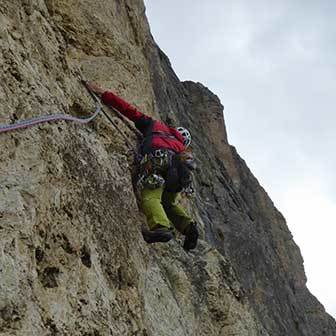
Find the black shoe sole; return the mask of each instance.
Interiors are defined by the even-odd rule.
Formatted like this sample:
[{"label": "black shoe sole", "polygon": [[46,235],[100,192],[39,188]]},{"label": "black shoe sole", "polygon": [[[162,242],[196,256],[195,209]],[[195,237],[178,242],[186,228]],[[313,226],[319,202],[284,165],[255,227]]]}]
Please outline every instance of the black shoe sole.
[{"label": "black shoe sole", "polygon": [[172,232],[165,230],[160,229],[152,231],[147,230],[143,230],[142,233],[144,240],[149,244],[160,242],[166,242],[170,241],[173,237],[173,236]]}]

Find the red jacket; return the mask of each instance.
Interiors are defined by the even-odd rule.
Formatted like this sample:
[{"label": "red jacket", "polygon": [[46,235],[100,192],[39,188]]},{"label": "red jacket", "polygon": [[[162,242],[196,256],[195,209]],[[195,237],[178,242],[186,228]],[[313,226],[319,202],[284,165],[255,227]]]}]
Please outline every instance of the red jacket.
[{"label": "red jacket", "polygon": [[148,153],[155,149],[170,149],[177,153],[184,151],[185,147],[183,143],[183,137],[176,129],[168,126],[163,123],[152,118],[140,112],[134,107],[110,91],[106,91],[102,96],[103,103],[116,109],[122,114],[135,123],[135,125],[145,137],[142,146],[142,154]]}]

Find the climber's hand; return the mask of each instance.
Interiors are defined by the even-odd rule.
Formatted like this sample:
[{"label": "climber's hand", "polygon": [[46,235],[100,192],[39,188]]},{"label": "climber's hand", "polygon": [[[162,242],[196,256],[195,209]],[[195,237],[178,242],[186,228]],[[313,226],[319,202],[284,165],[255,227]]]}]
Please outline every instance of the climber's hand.
[{"label": "climber's hand", "polygon": [[87,81],[86,84],[89,89],[96,94],[100,96],[107,90],[101,87],[96,83],[92,81]]}]

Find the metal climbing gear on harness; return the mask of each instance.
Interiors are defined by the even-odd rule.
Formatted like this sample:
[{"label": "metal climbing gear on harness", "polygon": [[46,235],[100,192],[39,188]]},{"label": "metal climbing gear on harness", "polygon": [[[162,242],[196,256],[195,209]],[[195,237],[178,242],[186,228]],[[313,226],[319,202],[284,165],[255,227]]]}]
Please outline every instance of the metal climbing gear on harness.
[{"label": "metal climbing gear on harness", "polygon": [[139,177],[137,185],[142,188],[145,187],[145,188],[154,189],[161,187],[165,184],[165,178],[172,162],[172,158],[175,153],[170,150],[161,149],[157,149],[143,156],[140,162]]},{"label": "metal climbing gear on harness", "polygon": [[162,171],[164,169],[168,168],[170,161],[170,159],[173,154],[173,152],[168,150],[160,149],[156,149],[158,150],[155,150],[149,154],[149,158],[151,159],[153,164],[154,164],[154,168],[155,168]]},{"label": "metal climbing gear on harness", "polygon": [[195,193],[195,189],[194,189],[193,185],[189,185],[189,186],[183,189],[182,190],[182,194],[186,196],[187,198],[191,198]]},{"label": "metal climbing gear on harness", "polygon": [[165,186],[166,190],[170,192],[180,192],[187,197],[191,197],[195,192],[193,185],[192,171],[196,169],[196,164],[191,152],[176,153],[170,150],[162,149],[157,149],[143,156],[139,166],[139,175],[137,185],[141,188],[146,188],[153,189]]},{"label": "metal climbing gear on harness", "polygon": [[165,183],[165,181],[163,177],[159,175],[155,174],[152,174],[144,178],[142,183],[144,188],[145,187],[146,187],[150,189],[154,189],[162,187]]}]

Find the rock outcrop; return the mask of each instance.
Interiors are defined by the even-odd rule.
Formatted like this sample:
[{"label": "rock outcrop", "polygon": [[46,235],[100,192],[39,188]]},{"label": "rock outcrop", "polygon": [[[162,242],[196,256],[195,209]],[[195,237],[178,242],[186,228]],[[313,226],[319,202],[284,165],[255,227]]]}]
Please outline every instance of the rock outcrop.
[{"label": "rock outcrop", "polygon": [[[69,0],[3,0],[0,5],[0,64],[2,69],[0,91],[0,123],[4,124],[51,113],[68,113],[79,116],[86,116],[93,111],[93,103],[79,82],[80,78],[91,78],[109,87],[145,112],[174,125],[183,124],[192,131],[193,147],[200,164],[195,178],[198,193],[187,205],[200,226],[202,235],[198,248],[187,254],[181,247],[181,236],[171,243],[149,246],[144,243],[140,231],[145,220],[138,207],[132,183],[132,156],[119,133],[102,115],[86,126],[62,122],[46,124],[21,131],[0,134],[0,335],[134,335],[161,336],[182,335],[299,336],[336,335],[336,323],[307,289],[302,258],[282,216],[227,139],[223,117],[223,107],[216,96],[199,83],[180,82],[171,67],[168,59],[156,45],[150,33],[142,0],[79,1]],[[136,144],[136,135],[118,119],[113,118],[132,143]]]}]

